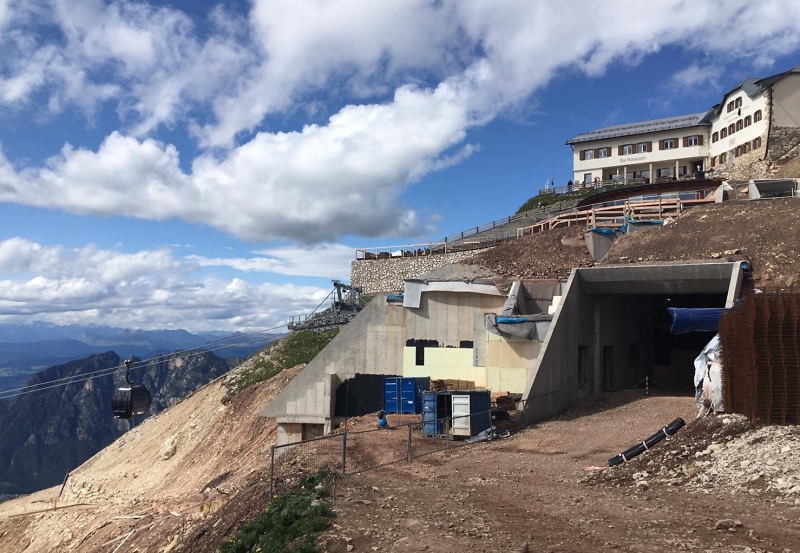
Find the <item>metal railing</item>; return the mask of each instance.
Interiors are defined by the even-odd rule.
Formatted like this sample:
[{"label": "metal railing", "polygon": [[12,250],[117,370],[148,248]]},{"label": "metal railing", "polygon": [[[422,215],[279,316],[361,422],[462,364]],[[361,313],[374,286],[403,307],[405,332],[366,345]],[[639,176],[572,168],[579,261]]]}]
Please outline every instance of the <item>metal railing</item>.
[{"label": "metal railing", "polygon": [[[717,188],[707,188],[699,190],[644,195],[615,201],[598,203],[574,209],[528,226],[515,229],[517,238],[545,230],[574,225],[583,225],[587,228],[597,227],[606,228],[621,228],[629,219],[642,220],[651,220],[662,219],[667,216],[680,214],[684,209],[700,204],[712,203],[716,200],[709,195]],[[693,196],[693,198],[683,196]]]},{"label": "metal railing", "polygon": [[[466,415],[450,416],[429,420],[417,420],[383,428],[360,430],[345,430],[328,435],[294,443],[272,446],[270,454],[270,497],[291,491],[303,477],[312,474],[325,465],[332,471],[343,475],[360,473],[399,463],[412,463],[415,459],[442,452],[447,452],[481,442],[470,442],[451,435],[456,421],[466,418],[490,417],[490,428],[495,428],[500,436],[508,436],[510,432],[526,427],[529,423],[525,408],[526,399],[505,405],[499,405],[487,410]],[[497,434],[491,440],[499,439]]]},{"label": "metal railing", "polygon": [[[437,241],[424,243],[363,248],[355,249],[355,260],[392,259],[397,259],[450,253],[458,251],[469,251],[495,245],[497,241],[515,237],[515,228],[507,228],[515,223],[533,218],[537,219],[567,210],[572,209],[578,200],[572,201],[559,201],[550,205],[532,209],[521,213],[506,217],[447,236]],[[464,241],[474,236],[481,239],[469,242]],[[501,233],[490,233],[494,230],[501,230]],[[489,236],[480,238],[485,233]]]}]

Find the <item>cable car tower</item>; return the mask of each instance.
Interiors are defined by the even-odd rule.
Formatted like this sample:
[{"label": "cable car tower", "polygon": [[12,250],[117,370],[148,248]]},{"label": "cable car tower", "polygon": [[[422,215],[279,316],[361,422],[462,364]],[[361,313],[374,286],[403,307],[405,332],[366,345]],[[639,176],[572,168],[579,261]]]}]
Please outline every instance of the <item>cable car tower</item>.
[{"label": "cable car tower", "polygon": [[[345,284],[338,280],[332,280],[334,288],[330,293],[311,314],[292,316],[288,325],[288,330],[302,330],[306,329],[317,330],[322,330],[346,324],[356,316],[363,308],[361,296],[363,292],[361,288]],[[322,311],[316,311],[329,299],[331,299],[331,306]]]}]

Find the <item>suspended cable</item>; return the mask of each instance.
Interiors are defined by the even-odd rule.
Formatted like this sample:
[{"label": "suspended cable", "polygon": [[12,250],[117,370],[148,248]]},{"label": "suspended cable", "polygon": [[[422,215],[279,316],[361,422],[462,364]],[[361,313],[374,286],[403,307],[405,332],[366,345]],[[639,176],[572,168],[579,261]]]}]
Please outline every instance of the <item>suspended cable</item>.
[{"label": "suspended cable", "polygon": [[[186,349],[179,350],[179,354],[164,354],[140,361],[132,368],[141,369],[155,365],[170,359],[182,359],[227,348],[236,345],[256,342],[255,336],[281,328],[286,325],[279,325],[271,328],[218,340],[207,344]],[[125,363],[115,366],[44,382],[37,383],[19,388],[0,391],[0,400],[64,386],[110,375],[115,373],[125,368]],[[218,345],[212,349],[207,346]],[[234,342],[238,343],[227,343],[220,345],[224,342]]]}]

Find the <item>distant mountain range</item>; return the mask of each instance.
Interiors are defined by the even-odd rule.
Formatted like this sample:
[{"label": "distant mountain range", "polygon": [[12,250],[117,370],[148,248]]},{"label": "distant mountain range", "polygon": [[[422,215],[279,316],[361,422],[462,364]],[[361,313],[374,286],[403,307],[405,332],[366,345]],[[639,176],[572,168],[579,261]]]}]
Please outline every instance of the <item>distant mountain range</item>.
[{"label": "distant mountain range", "polygon": [[185,330],[138,330],[104,326],[56,325],[45,323],[34,323],[29,325],[11,324],[0,324],[0,392],[21,388],[30,376],[40,370],[93,354],[113,351],[123,358],[133,355],[145,359],[179,350],[194,348],[210,344],[216,355],[223,358],[242,358],[274,341],[279,335],[264,334],[252,336],[222,332],[212,332],[193,334]]},{"label": "distant mountain range", "polygon": [[[12,401],[0,400],[0,495],[26,493],[59,484],[66,474],[116,439],[131,427],[131,421],[120,421],[114,418],[111,409],[111,401],[115,388],[125,382],[123,370],[112,375],[86,380],[18,396]],[[153,397],[153,402],[147,416],[151,416],[179,401],[203,385],[229,371],[238,361],[225,360],[212,353],[203,352],[196,354],[171,354],[159,362],[131,370],[132,381],[147,387]],[[35,375],[27,382],[29,386],[87,374],[91,372],[120,366],[122,357],[113,352],[107,352],[50,368]]]}]

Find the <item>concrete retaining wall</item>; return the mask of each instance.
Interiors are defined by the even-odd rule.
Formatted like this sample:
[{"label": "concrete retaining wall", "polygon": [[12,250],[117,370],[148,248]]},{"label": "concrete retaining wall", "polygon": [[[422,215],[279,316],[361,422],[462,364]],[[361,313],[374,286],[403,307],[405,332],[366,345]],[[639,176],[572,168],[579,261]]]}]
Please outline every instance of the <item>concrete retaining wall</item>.
[{"label": "concrete retaining wall", "polygon": [[402,292],[404,287],[404,280],[411,278],[415,278],[432,271],[446,264],[461,262],[487,249],[486,248],[469,251],[426,256],[363,260],[354,260],[351,264],[351,284],[362,288],[364,294],[373,294],[381,292]]}]

